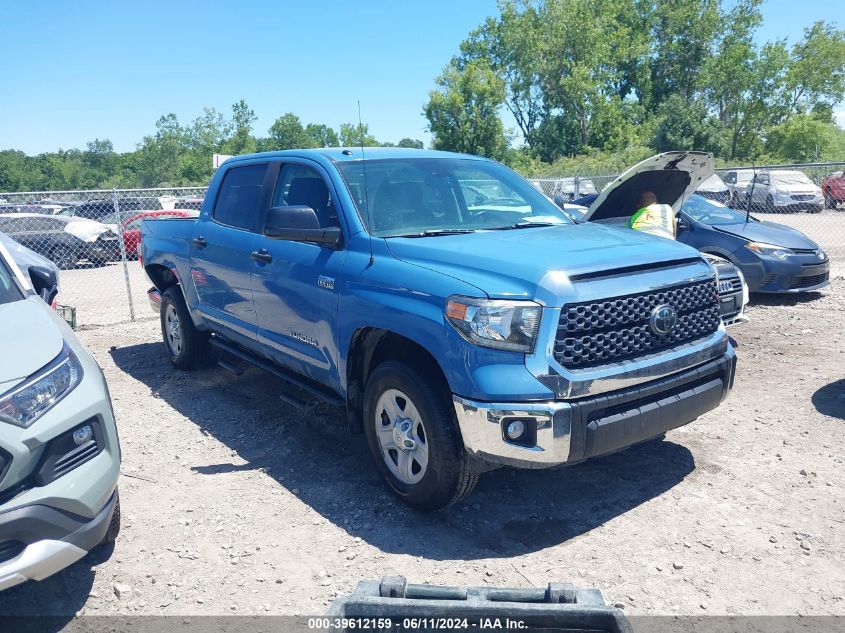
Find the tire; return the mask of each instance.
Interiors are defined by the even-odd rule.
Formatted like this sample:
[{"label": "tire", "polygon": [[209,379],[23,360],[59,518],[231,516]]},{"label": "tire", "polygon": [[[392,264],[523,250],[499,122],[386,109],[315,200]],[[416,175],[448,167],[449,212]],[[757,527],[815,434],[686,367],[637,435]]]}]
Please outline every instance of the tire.
[{"label": "tire", "polygon": [[837,205],[837,201],[833,198],[830,192],[826,192],[824,196],[825,202],[825,208],[830,209],[836,209]]},{"label": "tire", "polygon": [[[479,476],[470,468],[470,458],[464,447],[448,391],[432,376],[415,371],[401,362],[387,361],[380,364],[369,377],[364,394],[363,417],[366,440],[377,471],[393,494],[412,507],[426,511],[440,510],[466,497],[476,485]],[[396,440],[414,443],[414,449],[400,449]],[[387,412],[392,409],[393,417]]]},{"label": "tire", "polygon": [[162,335],[165,348],[171,363],[180,370],[191,370],[198,366],[208,355],[210,346],[209,339],[209,333],[198,330],[194,325],[187,308],[183,295],[179,286],[173,286],[166,290],[162,296],[160,315]]},{"label": "tire", "polygon": [[116,490],[115,494],[116,496],[116,501],[113,514],[107,531],[99,545],[104,545],[114,543],[120,531],[121,523],[121,515],[119,494]]},{"label": "tire", "polygon": [[765,205],[766,213],[770,214],[775,213],[775,209],[773,199],[771,196],[767,196]]},{"label": "tire", "polygon": [[49,259],[61,270],[68,270],[76,267],[78,260],[76,254],[72,248],[66,245],[58,245],[51,250]]}]

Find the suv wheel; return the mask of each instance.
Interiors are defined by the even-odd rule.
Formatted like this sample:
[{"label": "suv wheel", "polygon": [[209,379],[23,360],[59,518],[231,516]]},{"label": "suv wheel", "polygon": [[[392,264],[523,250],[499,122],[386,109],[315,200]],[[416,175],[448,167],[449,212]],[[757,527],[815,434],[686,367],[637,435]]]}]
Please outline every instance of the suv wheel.
[{"label": "suv wheel", "polygon": [[165,291],[162,297],[160,316],[163,340],[171,362],[175,367],[185,370],[193,369],[202,360],[206,357],[209,349],[209,333],[198,330],[191,319],[181,290],[178,286],[173,286]]},{"label": "suv wheel", "polygon": [[826,192],[824,196],[825,202],[825,208],[830,209],[836,209],[837,205],[837,201],[831,195],[830,191]]},{"label": "suv wheel", "polygon": [[469,457],[464,448],[451,402],[445,389],[432,377],[415,371],[400,362],[388,361],[379,365],[368,379],[364,395],[364,428],[368,446],[377,470],[392,492],[406,503],[420,510],[439,510],[462,499],[470,493],[477,483],[478,475],[471,470]]},{"label": "suv wheel", "polygon": [[113,543],[116,539],[120,531],[121,521],[120,500],[118,492],[116,490],[116,501],[115,506],[109,526],[107,531],[100,543],[102,545]]}]

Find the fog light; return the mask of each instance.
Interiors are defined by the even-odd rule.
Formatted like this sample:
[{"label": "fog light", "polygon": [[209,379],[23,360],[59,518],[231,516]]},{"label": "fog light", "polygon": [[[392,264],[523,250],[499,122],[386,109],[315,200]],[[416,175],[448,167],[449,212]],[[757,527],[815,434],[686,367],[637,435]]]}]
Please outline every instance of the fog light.
[{"label": "fog light", "polygon": [[507,437],[512,440],[516,440],[520,438],[525,431],[525,424],[520,420],[516,420],[509,423],[506,430]]},{"label": "fog light", "polygon": [[78,447],[92,440],[94,435],[92,427],[88,424],[73,431],[72,437],[74,442]]}]

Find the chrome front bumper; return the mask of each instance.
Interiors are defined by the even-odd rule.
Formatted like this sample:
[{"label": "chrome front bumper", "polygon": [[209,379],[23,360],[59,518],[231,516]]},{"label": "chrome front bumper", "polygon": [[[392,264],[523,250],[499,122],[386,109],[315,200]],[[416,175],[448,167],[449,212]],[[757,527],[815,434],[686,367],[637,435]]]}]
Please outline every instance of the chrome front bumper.
[{"label": "chrome front bumper", "polygon": [[[489,464],[535,469],[581,461],[588,458],[610,453],[659,436],[672,429],[684,425],[717,406],[726,397],[733,384],[737,356],[729,346],[722,355],[689,370],[612,393],[565,401],[491,403],[474,401],[455,395],[453,401],[465,448],[473,456]],[[517,419],[536,429],[536,436],[527,446],[507,439],[506,428]]]},{"label": "chrome front bumper", "polygon": [[155,314],[159,314],[162,300],[161,293],[154,287],[148,290],[148,299],[152,310]]}]

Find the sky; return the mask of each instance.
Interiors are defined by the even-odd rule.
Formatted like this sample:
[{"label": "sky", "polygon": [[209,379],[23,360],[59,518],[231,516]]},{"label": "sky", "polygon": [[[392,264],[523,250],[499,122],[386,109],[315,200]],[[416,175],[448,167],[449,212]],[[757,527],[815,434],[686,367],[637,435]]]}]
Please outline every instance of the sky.
[{"label": "sky", "polygon": [[[41,0],[37,2],[3,2],[0,6],[0,53],[3,96],[0,100],[0,149],[20,149],[29,154],[79,147],[96,138],[112,140],[116,151],[131,151],[142,137],[153,132],[157,118],[173,111],[183,125],[201,114],[204,106],[229,114],[233,103],[243,98],[259,117],[254,132],[261,137],[277,117],[287,112],[297,113],[304,122],[324,123],[337,129],[342,122],[357,122],[359,100],[363,119],[377,139],[395,142],[404,137],[430,140],[421,111],[436,78],[469,32],[498,10],[496,0],[312,0],[308,1],[272,0],[146,0],[139,2]],[[767,0],[763,5],[764,23],[759,35],[761,41],[784,37],[793,43],[812,22],[841,14],[841,0],[815,0],[796,6],[793,0]],[[840,124],[845,126],[845,102],[838,107]]]}]

